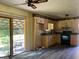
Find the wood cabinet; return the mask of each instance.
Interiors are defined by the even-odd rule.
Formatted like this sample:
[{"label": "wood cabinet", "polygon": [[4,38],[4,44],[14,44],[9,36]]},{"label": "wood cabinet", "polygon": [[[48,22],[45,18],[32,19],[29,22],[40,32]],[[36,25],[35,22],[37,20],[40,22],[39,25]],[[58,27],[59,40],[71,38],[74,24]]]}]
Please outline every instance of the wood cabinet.
[{"label": "wood cabinet", "polygon": [[43,42],[42,47],[47,48],[56,44],[57,40],[56,42],[55,35],[44,35],[42,36],[43,40],[42,38]]},{"label": "wood cabinet", "polygon": [[42,47],[47,48],[51,45],[51,39],[53,39],[49,37],[51,36],[45,35],[41,36],[43,37],[42,41],[43,39],[43,43]]},{"label": "wood cabinet", "polygon": [[71,44],[73,46],[78,45],[79,44],[78,39],[78,37],[79,35],[71,35],[70,45]]},{"label": "wood cabinet", "polygon": [[57,29],[62,29],[64,27],[70,27],[72,32],[77,33],[79,33],[79,19],[73,20],[75,19],[71,20],[73,19],[69,20],[58,21],[57,25]]},{"label": "wood cabinet", "polygon": [[[79,39],[79,35],[71,35],[70,44],[71,46],[75,46],[79,44],[78,37]],[[61,44],[61,41],[60,34],[55,34],[55,39],[54,39],[56,44]]]},{"label": "wood cabinet", "polygon": [[[62,27],[71,27],[71,30],[73,33],[79,33],[79,19],[71,19],[67,20],[59,21],[56,23],[57,27],[55,27],[59,30],[60,29],[62,29]],[[70,45],[71,43],[72,47],[74,45],[78,45],[79,44],[78,40],[79,42],[79,36],[78,38],[79,35],[77,34],[76,35],[72,34],[71,37]]]},{"label": "wood cabinet", "polygon": [[[35,22],[34,23],[34,48],[38,48],[41,47],[42,49],[42,47],[46,48],[51,45],[53,44],[53,37],[52,35],[50,40],[49,41],[49,36],[45,35],[44,36],[39,33],[40,32],[40,28],[46,30],[48,27],[48,21],[49,23],[48,19],[38,17],[34,17]],[[53,21],[50,21],[50,23],[53,23]]]},{"label": "wood cabinet", "polygon": [[46,25],[45,27],[45,23],[46,19],[38,17],[34,17],[35,22],[34,23],[34,48],[37,48],[42,47],[42,38],[41,33],[42,31],[41,30],[45,29]]}]

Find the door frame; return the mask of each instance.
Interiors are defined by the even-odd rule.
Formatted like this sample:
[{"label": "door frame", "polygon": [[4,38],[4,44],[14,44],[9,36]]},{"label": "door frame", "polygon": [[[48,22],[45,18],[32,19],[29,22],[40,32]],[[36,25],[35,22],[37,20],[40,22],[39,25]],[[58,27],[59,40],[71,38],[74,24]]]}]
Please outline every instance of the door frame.
[{"label": "door frame", "polygon": [[[10,34],[9,32],[10,36],[10,55],[9,56],[5,56],[1,58],[7,57],[12,58],[14,56],[13,53],[13,18],[12,17],[0,16],[0,18],[5,18],[9,19],[9,26]],[[25,29],[25,23],[26,25],[25,21],[26,21],[24,18],[24,41],[25,39],[25,34],[26,30]]]}]

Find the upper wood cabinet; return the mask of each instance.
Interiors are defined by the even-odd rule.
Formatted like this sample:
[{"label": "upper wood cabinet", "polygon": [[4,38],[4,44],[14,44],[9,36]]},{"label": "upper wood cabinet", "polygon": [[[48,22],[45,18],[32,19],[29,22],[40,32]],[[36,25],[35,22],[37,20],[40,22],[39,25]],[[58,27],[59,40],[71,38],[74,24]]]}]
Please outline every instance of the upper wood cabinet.
[{"label": "upper wood cabinet", "polygon": [[79,19],[73,20],[75,19],[70,19],[72,20],[67,20],[59,21],[58,24],[58,29],[62,29],[62,27],[71,27],[71,30],[76,33],[79,33]]},{"label": "upper wood cabinet", "polygon": [[45,23],[45,19],[40,17],[35,17],[38,24],[39,23],[44,24]]}]

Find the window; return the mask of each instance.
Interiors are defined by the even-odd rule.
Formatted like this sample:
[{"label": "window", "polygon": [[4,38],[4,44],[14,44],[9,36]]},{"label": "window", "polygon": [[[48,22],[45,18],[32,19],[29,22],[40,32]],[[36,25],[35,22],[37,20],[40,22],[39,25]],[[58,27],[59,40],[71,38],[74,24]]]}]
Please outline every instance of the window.
[{"label": "window", "polygon": [[24,20],[14,19],[13,20],[13,53],[14,55],[20,53],[24,51]]},{"label": "window", "polygon": [[0,57],[2,57],[10,55],[10,31],[9,27],[10,23],[9,25],[9,19],[7,18],[0,18]]},{"label": "window", "polygon": [[53,29],[54,24],[50,23],[48,23],[48,30],[53,30],[54,28]]}]

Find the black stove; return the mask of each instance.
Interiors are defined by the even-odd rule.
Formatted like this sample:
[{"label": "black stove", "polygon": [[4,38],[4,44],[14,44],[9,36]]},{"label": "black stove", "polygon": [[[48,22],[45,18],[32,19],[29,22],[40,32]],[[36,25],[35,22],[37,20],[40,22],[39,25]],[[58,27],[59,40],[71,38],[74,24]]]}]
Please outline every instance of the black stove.
[{"label": "black stove", "polygon": [[71,33],[73,32],[69,31],[63,31],[61,34],[61,45],[66,45],[70,46],[70,45]]}]

